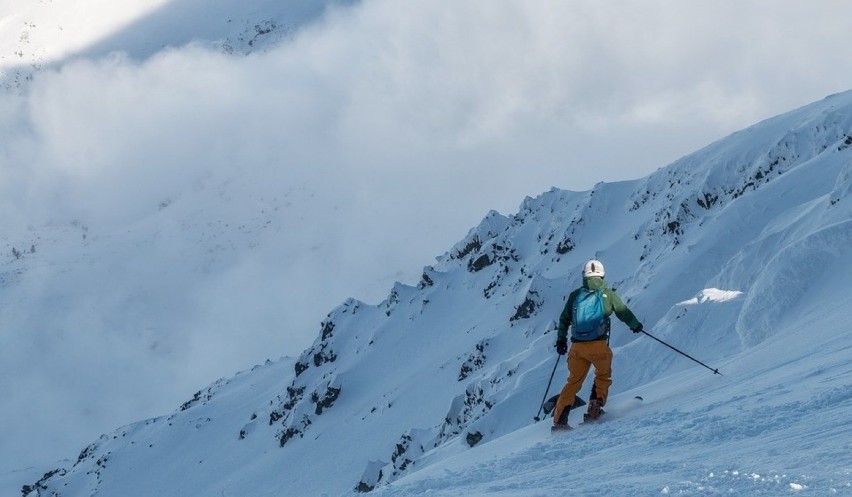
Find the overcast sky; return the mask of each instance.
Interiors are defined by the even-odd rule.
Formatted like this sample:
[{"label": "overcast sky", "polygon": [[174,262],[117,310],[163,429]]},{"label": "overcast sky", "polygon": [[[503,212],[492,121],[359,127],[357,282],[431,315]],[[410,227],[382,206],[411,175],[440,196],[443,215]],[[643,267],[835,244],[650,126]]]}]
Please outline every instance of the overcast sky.
[{"label": "overcast sky", "polygon": [[[216,328],[221,312],[200,316],[185,328],[203,334],[159,339],[193,349],[165,364],[131,356],[135,347],[100,340],[114,330],[87,330],[77,353],[121,354],[123,363],[136,365],[120,377],[123,384],[148,384],[153,370],[171,372],[153,377],[164,384],[133,391],[133,403],[120,399],[121,388],[105,386],[116,401],[100,416],[96,405],[87,407],[82,440],[54,433],[56,450],[78,447],[121,422],[172,410],[187,391],[269,357],[296,355],[315,338],[320,318],[348,296],[377,304],[395,279],[414,284],[422,268],[462,238],[491,208],[511,215],[523,200],[554,187],[584,191],[598,182],[637,179],[745,126],[852,87],[852,65],[846,61],[852,24],[852,3],[779,1],[621,2],[372,0],[335,10],[276,49],[246,57],[226,56],[202,44],[169,51],[144,61],[121,55],[72,62],[38,75],[25,93],[0,96],[0,218],[6,235],[21,240],[28,227],[79,220],[104,233],[136,225],[166,199],[186,199],[203,184],[225,185],[241,177],[240,200],[290,191],[285,237],[269,239],[259,254],[238,262],[218,281],[176,287],[205,297],[212,310],[224,301],[236,307],[230,318],[245,323],[238,332]],[[3,306],[5,343],[20,343],[31,336],[27,317],[53,308],[19,311]],[[20,387],[15,406],[33,404],[26,391],[59,389],[47,372]],[[84,318],[76,311],[53,316],[50,326],[74,336]],[[118,288],[130,288],[145,272],[144,265],[109,275]],[[45,306],[37,290],[61,277],[47,274],[40,284],[26,288],[31,301]],[[181,239],[158,254],[178,258],[187,253]],[[4,363],[24,367],[6,345]],[[82,409],[71,408],[63,414],[73,420]],[[120,305],[115,304],[110,319],[121,319]]]}]

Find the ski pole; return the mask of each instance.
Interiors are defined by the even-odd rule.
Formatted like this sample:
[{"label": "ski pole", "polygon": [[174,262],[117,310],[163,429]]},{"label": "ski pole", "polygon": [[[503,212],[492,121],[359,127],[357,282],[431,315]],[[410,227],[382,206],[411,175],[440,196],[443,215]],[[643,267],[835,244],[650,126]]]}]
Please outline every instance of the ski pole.
[{"label": "ski pole", "polygon": [[678,349],[643,330],[641,332],[664,345],[688,358],[697,363],[712,371],[716,374],[722,375],[718,369],[714,369],[702,362],[698,360]]},{"label": "ski pole", "polygon": [[558,354],[558,356],[549,380],[541,403],[538,412],[534,418],[535,423],[541,420],[539,416],[543,407],[545,400],[546,402],[548,392],[552,382],[557,367],[560,361],[559,360],[563,354]]}]

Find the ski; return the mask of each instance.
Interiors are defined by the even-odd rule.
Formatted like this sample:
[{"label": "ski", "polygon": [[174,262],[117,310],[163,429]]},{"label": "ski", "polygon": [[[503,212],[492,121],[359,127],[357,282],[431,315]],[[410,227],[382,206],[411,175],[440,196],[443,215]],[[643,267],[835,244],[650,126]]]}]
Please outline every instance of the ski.
[{"label": "ski", "polygon": [[[591,419],[588,413],[584,414],[584,421],[580,424],[595,424],[601,422],[604,414],[606,414],[605,410],[601,408],[597,417]],[[635,396],[630,403],[626,406],[621,406],[631,408],[638,406],[644,399],[640,396]]]},{"label": "ski", "polygon": [[[542,409],[545,413],[545,417],[551,413],[554,410],[560,395],[556,394],[550,398],[543,404]],[[571,408],[572,409],[584,406],[587,404],[583,399],[579,397],[575,397],[575,400]]]}]

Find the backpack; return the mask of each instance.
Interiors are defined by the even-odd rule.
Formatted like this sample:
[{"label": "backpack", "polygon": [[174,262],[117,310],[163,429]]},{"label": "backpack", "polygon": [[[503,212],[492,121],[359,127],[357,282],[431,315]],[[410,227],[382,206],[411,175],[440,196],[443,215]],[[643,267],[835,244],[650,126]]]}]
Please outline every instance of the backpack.
[{"label": "backpack", "polygon": [[602,290],[591,290],[584,287],[578,293],[573,305],[573,320],[571,332],[573,341],[590,341],[599,339],[607,334],[606,320],[604,308],[604,299]]}]

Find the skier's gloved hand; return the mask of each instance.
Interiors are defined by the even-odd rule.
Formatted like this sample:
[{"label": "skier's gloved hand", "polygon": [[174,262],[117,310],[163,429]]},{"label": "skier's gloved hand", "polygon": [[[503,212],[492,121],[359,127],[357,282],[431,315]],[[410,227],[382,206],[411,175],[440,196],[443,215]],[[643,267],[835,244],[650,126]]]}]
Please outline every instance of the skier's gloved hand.
[{"label": "skier's gloved hand", "polygon": [[643,326],[640,322],[640,324],[634,328],[633,328],[630,330],[634,333],[641,333],[643,330]]},{"label": "skier's gloved hand", "polygon": [[561,339],[557,339],[556,345],[555,345],[557,352],[559,355],[563,355],[567,353],[568,349],[567,342],[567,338],[563,338]]}]

